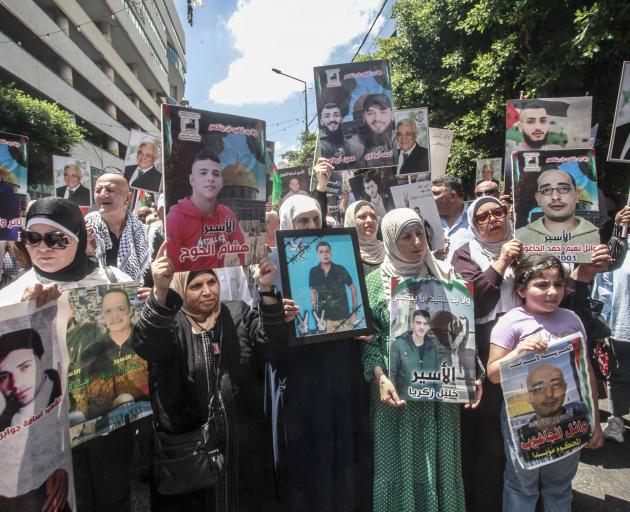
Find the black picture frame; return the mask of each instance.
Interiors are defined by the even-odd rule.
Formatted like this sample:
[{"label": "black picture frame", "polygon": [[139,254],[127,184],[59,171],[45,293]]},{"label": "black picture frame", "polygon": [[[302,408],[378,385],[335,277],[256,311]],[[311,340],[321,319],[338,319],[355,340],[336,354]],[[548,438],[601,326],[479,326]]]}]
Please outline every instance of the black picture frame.
[{"label": "black picture frame", "polygon": [[[279,261],[284,296],[295,300],[300,309],[299,316],[289,325],[289,343],[291,347],[368,335],[372,333],[372,320],[356,230],[352,228],[292,230],[276,232]],[[335,265],[324,274],[326,281],[334,268],[334,274],[330,276],[331,283],[325,283],[324,290],[339,290],[335,283],[344,285],[344,294],[332,293],[325,297],[323,306],[314,310],[311,300],[313,288],[309,287],[313,279],[320,279],[321,275],[315,270],[319,267],[318,246],[321,242],[328,243],[331,253],[330,261]],[[347,282],[349,277],[357,295],[356,311],[358,325],[345,328],[353,311],[351,287]],[[305,321],[308,330],[301,335],[299,325]],[[349,314],[343,315],[338,311],[346,305]],[[320,329],[322,319],[326,321],[327,330]],[[326,307],[332,304],[333,308],[328,307],[328,318],[326,318]],[[320,292],[316,292],[318,302]]]}]

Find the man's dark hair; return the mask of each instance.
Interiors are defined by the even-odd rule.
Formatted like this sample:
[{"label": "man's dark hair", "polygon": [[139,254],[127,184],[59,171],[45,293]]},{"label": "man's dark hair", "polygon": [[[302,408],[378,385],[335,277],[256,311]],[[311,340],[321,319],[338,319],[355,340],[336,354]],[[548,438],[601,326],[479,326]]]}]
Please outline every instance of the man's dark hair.
[{"label": "man's dark hair", "polygon": [[557,171],[562,173],[566,175],[570,178],[572,185],[574,188],[578,188],[577,187],[574,177],[567,171],[561,169],[555,168],[550,168],[542,170],[537,178],[537,189],[538,187],[538,180],[543,173],[549,171]]},{"label": "man's dark hair", "polygon": [[38,332],[33,329],[28,328],[4,334],[0,336],[0,360],[6,358],[8,354],[16,350],[25,349],[31,349],[36,356],[41,359],[44,352],[42,341]]},{"label": "man's dark hair", "polygon": [[326,241],[322,241],[318,243],[316,247],[316,251],[318,251],[321,246],[326,246],[332,251],[331,245],[327,242]]},{"label": "man's dark hair", "polygon": [[365,99],[363,105],[363,110],[366,111],[374,104],[376,104],[382,109],[391,109],[392,107],[391,102],[388,96],[384,94],[369,94]]},{"label": "man's dark hair", "polygon": [[340,110],[342,109],[336,103],[330,102],[328,103],[326,103],[322,108],[320,112],[320,116],[322,111],[323,112],[324,109],[331,109],[336,108]]},{"label": "man's dark hair", "polygon": [[129,297],[129,295],[124,289],[120,288],[111,288],[107,290],[106,290],[102,297],[102,301],[108,295],[114,293],[118,293],[124,295],[125,297],[128,308],[129,309],[131,310],[131,303]]},{"label": "man's dark hair", "polygon": [[215,162],[219,164],[221,163],[219,158],[213,150],[208,147],[204,147],[196,154],[193,160],[193,164],[198,161],[209,160]]},{"label": "man's dark hair", "polygon": [[464,195],[464,191],[463,184],[460,178],[450,175],[443,175],[433,180],[432,184],[436,186],[442,186],[451,190],[456,193],[456,195],[463,199]]},{"label": "man's dark hair", "polygon": [[421,316],[425,318],[426,320],[430,320],[430,314],[428,311],[424,310],[415,310],[412,315],[412,320],[411,318],[412,323],[414,321],[416,317]]}]

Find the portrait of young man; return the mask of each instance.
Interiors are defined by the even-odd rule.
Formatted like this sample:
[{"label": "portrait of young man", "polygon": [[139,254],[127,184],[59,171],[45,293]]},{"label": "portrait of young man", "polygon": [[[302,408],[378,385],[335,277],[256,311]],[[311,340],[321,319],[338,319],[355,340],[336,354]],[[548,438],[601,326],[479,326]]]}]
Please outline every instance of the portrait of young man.
[{"label": "portrait of young man", "polygon": [[64,166],[63,171],[63,177],[65,185],[56,188],[56,196],[62,198],[69,200],[80,206],[90,206],[90,202],[91,196],[89,188],[85,187],[81,184],[81,168],[75,164],[69,163]]},{"label": "portrait of young man", "polygon": [[125,167],[124,175],[128,182],[130,187],[137,188],[154,192],[159,192],[162,175],[156,168],[155,163],[159,155],[158,147],[153,142],[145,141],[139,145],[136,155],[136,163]]},{"label": "portrait of young man", "polygon": [[394,129],[394,115],[390,98],[385,94],[370,94],[364,99],[363,106],[363,117],[364,125],[363,138],[364,152],[362,166],[367,167],[379,167],[393,165],[395,161],[393,148],[395,136]]}]

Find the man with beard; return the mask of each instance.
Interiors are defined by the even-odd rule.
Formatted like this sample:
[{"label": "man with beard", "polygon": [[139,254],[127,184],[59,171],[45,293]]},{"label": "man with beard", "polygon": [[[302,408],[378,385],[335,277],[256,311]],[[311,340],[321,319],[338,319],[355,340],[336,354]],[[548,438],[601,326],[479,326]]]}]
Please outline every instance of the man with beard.
[{"label": "man with beard", "polygon": [[570,244],[600,244],[599,229],[588,221],[575,215],[576,204],[579,196],[573,176],[567,172],[559,169],[547,169],[538,176],[535,197],[538,205],[543,210],[543,217],[521,228],[516,231],[516,238],[520,240],[524,246],[539,243],[544,243],[546,239],[557,240],[560,235],[564,240],[565,235],[570,235],[566,242]]},{"label": "man with beard", "polygon": [[333,165],[347,164],[356,162],[363,152],[363,148],[357,137],[353,136],[346,140],[341,127],[343,121],[343,117],[340,107],[335,103],[326,103],[322,109],[319,118],[320,132],[319,141],[321,157],[330,159]]},{"label": "man with beard", "polygon": [[394,129],[394,116],[390,99],[384,94],[370,94],[365,99],[363,103],[363,112],[365,127],[363,134],[363,140],[365,148],[362,167],[377,167],[390,166],[395,164],[394,153],[393,149],[395,136]]}]

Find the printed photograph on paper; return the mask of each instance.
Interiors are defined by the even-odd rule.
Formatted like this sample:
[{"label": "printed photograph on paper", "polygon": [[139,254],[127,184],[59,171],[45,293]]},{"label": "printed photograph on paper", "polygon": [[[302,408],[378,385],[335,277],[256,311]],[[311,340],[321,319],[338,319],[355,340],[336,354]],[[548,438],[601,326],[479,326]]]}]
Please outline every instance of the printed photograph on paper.
[{"label": "printed photograph on paper", "polygon": [[513,153],[514,201],[516,238],[523,242],[523,252],[550,253],[564,262],[579,263],[589,263],[595,247],[600,243],[599,229],[594,223],[599,216],[598,194],[594,150],[579,150],[537,151],[521,151]]},{"label": "printed photograph on paper", "polygon": [[266,152],[265,147],[265,123],[260,120],[163,104],[163,145],[164,149],[167,252],[173,263],[176,271],[195,270],[254,264],[265,255]]},{"label": "printed photograph on paper", "polygon": [[21,218],[25,213],[27,198],[28,148],[28,137],[0,132],[0,240],[17,241],[19,231],[22,225]]},{"label": "printed photograph on paper", "polygon": [[319,134],[317,154],[329,159],[337,170],[388,166],[395,165],[395,146],[394,117],[389,64],[384,60],[378,60],[325,66],[314,68],[314,81],[316,93]]},{"label": "printed photograph on paper", "polygon": [[445,281],[430,277],[419,279],[391,279],[389,363],[389,376],[401,399],[413,401],[425,400],[438,402],[469,403],[475,402],[476,356],[473,291],[466,282],[454,280]]},{"label": "printed photograph on paper", "polygon": [[371,323],[362,265],[360,258],[356,230],[343,228],[312,230],[282,231],[276,232],[283,289],[286,297],[293,299],[299,307],[299,314],[293,323],[293,328],[289,328],[289,345],[294,346],[359,336],[370,333]]},{"label": "printed photograph on paper", "polygon": [[617,161],[630,162],[630,62],[626,60],[623,64],[614,120],[609,147],[608,160]]},{"label": "printed photograph on paper", "polygon": [[63,156],[53,155],[53,181],[56,197],[67,199],[82,207],[89,207],[93,201],[91,171],[91,165],[89,161],[76,159]]},{"label": "printed photograph on paper", "polygon": [[506,104],[505,182],[507,191],[512,189],[511,156],[513,151],[536,151],[591,148],[591,127],[592,97],[587,96],[582,97],[523,99],[508,100]]},{"label": "printed photograph on paper", "polygon": [[307,167],[303,166],[299,167],[291,167],[279,169],[278,172],[281,182],[281,191],[278,204],[279,207],[284,200],[295,195],[302,195],[309,196],[310,182],[311,179]]},{"label": "printed photograph on paper", "polygon": [[3,470],[0,480],[0,509],[5,510],[46,510],[45,505],[58,488],[61,506],[57,510],[67,511],[74,510],[74,500],[72,463],[69,435],[67,405],[67,359],[57,323],[58,306],[56,300],[41,308],[36,308],[34,300],[0,308],[0,458]]},{"label": "printed photograph on paper", "polygon": [[431,179],[435,179],[445,174],[455,131],[451,130],[438,128],[429,128],[430,153],[431,165]]},{"label": "printed photograph on paper", "polygon": [[524,469],[532,469],[546,465],[570,455],[583,448],[589,441],[593,431],[592,402],[587,359],[588,352],[581,334],[577,333],[551,343],[546,351],[525,354],[501,363],[501,385],[506,406],[512,439],[519,462]]},{"label": "printed photograph on paper", "polygon": [[444,232],[433,194],[431,182],[428,175],[425,180],[403,185],[392,186],[390,190],[394,201],[395,208],[410,208],[414,210],[423,221],[428,243],[431,250],[441,249],[444,245]]},{"label": "printed photograph on paper", "polygon": [[148,363],[135,353],[130,343],[135,322],[144,304],[135,297],[141,283],[122,283],[70,290],[67,298],[73,315],[67,321],[66,339],[69,357],[68,381],[70,434],[72,445],[76,446],[95,437],[104,435],[152,413],[148,385]]},{"label": "printed photograph on paper", "polygon": [[414,174],[420,172],[430,172],[430,150],[429,137],[428,108],[422,106],[422,108],[399,110],[395,112],[396,143],[397,154],[396,175],[402,175]]},{"label": "printed photograph on paper", "polygon": [[137,130],[131,130],[125,161],[124,175],[128,182],[130,187],[145,190],[152,192],[159,192],[162,180],[162,157],[161,152],[162,142],[159,136],[153,136]]},{"label": "printed photograph on paper", "polygon": [[488,158],[486,159],[480,159],[476,161],[476,186],[483,181],[491,181],[500,186],[502,175],[502,158]]},{"label": "printed photograph on paper", "polygon": [[384,168],[365,171],[349,179],[349,183],[354,201],[364,200],[370,203],[374,208],[377,216],[379,220],[389,211],[395,208],[395,206],[390,187],[395,186],[397,182],[392,168]]}]

